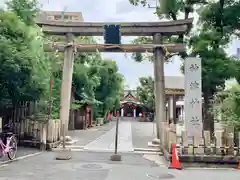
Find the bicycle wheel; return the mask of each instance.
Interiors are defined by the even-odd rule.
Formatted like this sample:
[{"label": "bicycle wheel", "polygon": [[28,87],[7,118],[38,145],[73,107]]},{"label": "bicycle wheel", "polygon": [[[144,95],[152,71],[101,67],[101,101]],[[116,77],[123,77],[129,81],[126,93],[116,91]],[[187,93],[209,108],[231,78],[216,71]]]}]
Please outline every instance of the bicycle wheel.
[{"label": "bicycle wheel", "polygon": [[16,157],[17,147],[17,141],[15,137],[16,136],[11,136],[9,146],[9,152],[7,154],[9,159],[12,160]]}]

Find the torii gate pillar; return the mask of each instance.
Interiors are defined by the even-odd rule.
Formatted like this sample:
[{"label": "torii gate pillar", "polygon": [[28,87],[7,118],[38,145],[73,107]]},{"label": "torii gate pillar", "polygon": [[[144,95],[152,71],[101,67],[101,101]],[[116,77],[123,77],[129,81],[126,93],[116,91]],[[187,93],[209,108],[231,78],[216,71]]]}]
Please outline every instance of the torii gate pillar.
[{"label": "torii gate pillar", "polygon": [[[157,127],[157,138],[162,141],[161,143],[163,143],[163,137],[164,134],[160,132],[162,125],[166,120],[165,103],[165,89],[164,70],[164,55],[163,50],[161,47],[157,47],[154,51],[154,61],[153,63],[154,67],[154,71],[155,97],[155,119]],[[162,36],[160,33],[156,33],[153,37],[153,43],[156,44],[161,44],[162,42]],[[157,143],[155,139],[153,143]]]}]

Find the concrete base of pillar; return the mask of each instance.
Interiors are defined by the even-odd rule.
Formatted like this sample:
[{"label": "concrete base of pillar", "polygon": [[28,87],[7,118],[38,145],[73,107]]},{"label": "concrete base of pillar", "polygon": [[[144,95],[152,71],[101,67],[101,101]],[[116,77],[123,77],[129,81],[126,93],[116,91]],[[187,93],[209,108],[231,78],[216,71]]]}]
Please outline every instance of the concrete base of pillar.
[{"label": "concrete base of pillar", "polygon": [[64,150],[63,148],[61,149],[60,150],[56,152],[56,160],[70,160],[71,158],[71,150],[66,148]]},{"label": "concrete base of pillar", "polygon": [[156,138],[152,140],[152,144],[156,145],[160,145],[160,139]]},{"label": "concrete base of pillar", "polygon": [[121,161],[121,155],[117,154],[113,154],[110,158],[111,161]]}]

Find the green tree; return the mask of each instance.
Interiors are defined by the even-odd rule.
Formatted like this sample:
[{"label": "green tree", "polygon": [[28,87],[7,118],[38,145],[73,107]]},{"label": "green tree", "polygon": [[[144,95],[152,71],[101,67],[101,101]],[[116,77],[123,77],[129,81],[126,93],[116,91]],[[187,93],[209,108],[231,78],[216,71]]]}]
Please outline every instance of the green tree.
[{"label": "green tree", "polygon": [[8,9],[16,14],[25,24],[30,25],[36,25],[35,23],[35,19],[39,11],[38,4],[38,0],[11,0],[6,2]]},{"label": "green tree", "polygon": [[[156,0],[156,9],[155,14],[159,17],[157,18],[162,19],[175,20],[182,19],[178,17],[182,14],[184,14],[184,19],[188,19],[192,14],[194,11],[194,6],[206,4],[206,0]],[[164,43],[180,43],[185,42],[184,39],[184,35],[180,35],[177,37],[165,37],[163,40]],[[149,7],[152,1],[150,0],[129,0],[130,3],[136,6],[141,5],[144,7]],[[153,41],[151,37],[139,37],[133,41],[133,43],[140,44],[148,44],[153,42],[151,41]],[[147,59],[151,61],[153,57],[149,55],[143,54],[143,56],[139,53],[134,53],[133,56],[134,59],[139,62]],[[170,60],[171,57],[175,55],[179,55],[184,58],[187,56],[186,52],[182,52],[175,54],[171,54],[166,58],[166,62]]]},{"label": "green tree", "polygon": [[[239,29],[239,11],[235,11],[239,6],[239,1],[229,0],[210,1],[198,0],[159,0],[160,7],[156,7],[156,13],[159,18],[163,18],[175,20],[179,19],[180,13],[184,13],[184,18],[187,19],[194,11],[194,6],[200,5],[198,12],[200,17],[197,32],[190,34],[192,37],[184,38],[181,34],[178,38],[171,42],[185,42],[189,45],[190,53],[187,55],[194,56],[199,56],[202,60],[202,78],[204,102],[204,129],[213,131],[214,127],[213,119],[209,111],[209,106],[211,99],[218,88],[223,88],[225,81],[231,77],[236,76],[236,62],[225,53],[224,49],[229,42],[229,37]],[[137,5],[140,3],[146,7],[148,1],[130,0],[130,3]],[[178,54],[183,58],[187,56],[186,52],[185,54]]]},{"label": "green tree", "polygon": [[13,0],[7,1],[7,10],[0,13],[0,34],[1,42],[0,44],[1,48],[0,52],[1,56],[0,61],[2,63],[0,77],[1,96],[0,101],[2,106],[6,106],[8,104],[14,107],[18,106],[21,101],[37,101],[41,100],[45,107],[43,107],[45,114],[47,109],[46,106],[47,105],[46,101],[49,96],[49,83],[51,59],[44,51],[42,46],[43,42],[43,35],[39,27],[34,22],[38,10],[36,1],[24,0],[17,1]]},{"label": "green tree", "polygon": [[216,38],[216,33],[202,29],[199,35],[192,36],[189,44],[192,49],[191,55],[200,57],[202,61],[202,89],[204,100],[204,129],[214,131],[214,123],[213,118],[209,110],[213,96],[219,89],[224,89],[225,81],[230,78],[235,76],[236,73],[235,68],[235,61],[230,57],[228,57],[224,50],[225,44],[226,46],[227,41],[219,41],[223,43],[223,44],[218,43],[219,47],[214,48],[214,41]]},{"label": "green tree", "polygon": [[213,102],[211,111],[213,114],[215,119],[218,120],[224,124],[234,127],[237,132],[240,130],[240,86],[238,85],[231,87],[230,89],[221,91],[216,94],[214,98],[214,104]]},{"label": "green tree", "polygon": [[154,81],[152,77],[140,77],[139,80],[140,84],[137,88],[137,97],[140,102],[150,111],[154,111],[155,107],[155,103],[154,88]]},{"label": "green tree", "polygon": [[[8,10],[0,12],[0,48],[0,61],[1,65],[0,70],[0,105],[12,104],[13,106],[17,105],[21,101],[40,101],[43,105],[43,109],[47,110],[46,105],[52,101],[52,113],[54,119],[59,117],[60,98],[63,58],[63,53],[55,52],[43,52],[43,42],[47,40],[63,40],[63,38],[58,36],[43,36],[40,29],[35,23],[35,18],[38,12],[38,4],[37,0],[11,0],[7,2]],[[118,73],[116,62],[103,59],[99,53],[76,53],[73,76],[73,91],[77,98],[76,105],[80,106],[85,103],[93,104],[99,113],[103,114],[109,110],[115,108],[120,102],[120,93],[123,88],[123,79],[122,75]],[[75,40],[79,42],[90,43],[96,43],[95,38],[83,37],[76,37]],[[50,82],[52,82],[52,92],[50,92]],[[101,103],[101,107],[96,106]],[[45,110],[43,113],[47,113]]]},{"label": "green tree", "polygon": [[[193,34],[189,42],[189,46],[192,50],[191,55],[195,56],[199,56],[202,60],[202,82],[203,86],[202,88],[204,100],[204,129],[212,131],[214,130],[214,123],[213,118],[209,110],[212,99],[215,93],[220,89],[224,89],[225,81],[230,78],[238,76],[238,70],[239,66],[237,62],[231,57],[226,54],[224,50],[228,44],[231,36],[239,27],[239,22],[237,22],[236,17],[240,17],[240,13],[236,11],[234,16],[230,15],[230,11],[239,6],[239,2],[220,0],[216,2],[210,2],[199,10],[200,19],[199,24],[200,28],[197,33]],[[233,22],[237,23],[234,25],[231,23]]]},{"label": "green tree", "polygon": [[103,60],[100,67],[99,68],[99,73],[101,78],[100,81],[100,85],[97,87],[96,92],[96,99],[101,102],[102,102],[102,104],[98,104],[97,107],[94,108],[99,110],[96,112],[98,116],[105,116],[105,114],[109,111],[119,108],[120,102],[121,96],[122,98],[123,86],[123,76],[119,73],[118,72],[118,68],[116,62],[111,60]]},{"label": "green tree", "polygon": [[[27,26],[12,12],[4,12],[0,14],[0,37],[1,41],[0,46],[1,46],[0,55],[1,56],[0,61],[1,65],[0,69],[0,78],[1,94],[1,99],[10,99],[12,104],[16,104],[20,101],[28,101],[35,100],[39,99],[41,95],[46,87],[45,81],[46,65],[43,61],[44,55],[39,41],[36,37],[37,30]],[[42,78],[40,82],[38,78]]]}]

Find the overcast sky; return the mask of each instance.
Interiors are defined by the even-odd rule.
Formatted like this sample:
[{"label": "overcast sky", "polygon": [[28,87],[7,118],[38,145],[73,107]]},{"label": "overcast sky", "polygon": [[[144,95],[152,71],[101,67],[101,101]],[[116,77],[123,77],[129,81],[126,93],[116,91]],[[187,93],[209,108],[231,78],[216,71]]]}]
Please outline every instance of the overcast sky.
[{"label": "overcast sky", "polygon": [[[67,8],[66,11],[82,12],[85,21],[102,22],[112,22],[129,21],[157,21],[157,17],[153,13],[153,9],[132,6],[127,0],[40,0],[44,10],[61,11]],[[132,60],[130,54],[127,57],[122,53],[117,54],[109,53],[104,55],[105,57],[110,58],[116,60],[120,71],[125,77],[127,85],[132,89],[134,89],[138,83],[138,78],[144,76],[152,76],[153,72],[153,67],[152,63],[148,62],[137,63]],[[179,76],[182,74],[179,70],[181,64],[179,58],[174,58],[173,62],[165,65],[165,75],[175,76]],[[228,51],[228,52],[232,54],[236,54],[236,47],[240,47],[240,42],[234,41],[233,42]],[[131,41],[131,38],[123,38],[123,41],[127,42]]]}]

